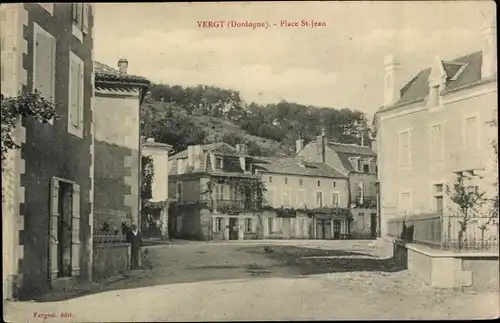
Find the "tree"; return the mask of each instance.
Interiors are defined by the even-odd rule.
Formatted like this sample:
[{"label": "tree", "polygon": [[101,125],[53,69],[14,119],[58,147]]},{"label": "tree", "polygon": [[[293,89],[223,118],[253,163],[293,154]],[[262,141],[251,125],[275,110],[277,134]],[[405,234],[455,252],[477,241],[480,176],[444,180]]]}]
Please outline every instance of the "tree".
[{"label": "tree", "polygon": [[463,175],[459,175],[456,179],[452,187],[446,186],[446,193],[457,206],[461,216],[459,221],[458,241],[458,248],[462,249],[464,240],[464,236],[467,231],[468,226],[472,219],[476,217],[481,207],[486,203],[485,192],[479,189],[479,187],[475,185],[468,185],[467,180]]}]

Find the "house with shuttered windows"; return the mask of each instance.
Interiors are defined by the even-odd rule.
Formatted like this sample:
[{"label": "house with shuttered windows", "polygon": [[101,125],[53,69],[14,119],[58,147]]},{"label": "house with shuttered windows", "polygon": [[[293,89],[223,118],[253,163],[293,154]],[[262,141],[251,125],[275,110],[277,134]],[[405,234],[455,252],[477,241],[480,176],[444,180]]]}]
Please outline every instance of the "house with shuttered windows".
[{"label": "house with shuttered windows", "polygon": [[80,281],[90,280],[92,271],[92,254],[93,144],[92,121],[93,73],[93,10],[90,4],[25,3],[1,5],[2,71],[2,95],[13,97],[20,92],[28,93],[37,89],[48,100],[54,104],[58,118],[47,123],[41,123],[29,117],[18,119],[13,135],[20,148],[10,151],[2,170],[2,196],[5,202],[2,206],[3,247],[4,251],[3,297],[26,299],[34,297],[49,290]]}]

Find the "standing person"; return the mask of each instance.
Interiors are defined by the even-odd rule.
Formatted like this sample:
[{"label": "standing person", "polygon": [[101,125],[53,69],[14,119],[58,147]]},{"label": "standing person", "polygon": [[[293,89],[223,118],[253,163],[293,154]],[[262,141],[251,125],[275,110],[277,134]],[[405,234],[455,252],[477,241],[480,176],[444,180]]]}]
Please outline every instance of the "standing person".
[{"label": "standing person", "polygon": [[140,245],[141,247],[141,234],[136,224],[132,224],[131,228],[132,229],[128,231],[127,236],[127,240],[131,245],[131,269],[139,269]]}]

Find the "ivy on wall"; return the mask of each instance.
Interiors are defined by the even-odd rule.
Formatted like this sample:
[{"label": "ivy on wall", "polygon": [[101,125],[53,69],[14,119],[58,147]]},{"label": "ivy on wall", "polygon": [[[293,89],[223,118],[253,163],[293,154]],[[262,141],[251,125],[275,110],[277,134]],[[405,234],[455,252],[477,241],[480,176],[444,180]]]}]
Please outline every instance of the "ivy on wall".
[{"label": "ivy on wall", "polygon": [[[264,184],[260,178],[249,178],[234,176],[227,176],[222,177],[211,177],[207,185],[207,190],[205,193],[212,199],[215,186],[219,184],[229,185],[235,190],[235,194],[238,200],[241,199],[242,204],[241,207],[241,211],[249,211],[253,212],[262,210],[265,204],[265,193],[267,190]],[[232,211],[230,210],[224,210],[220,209],[220,211]]]},{"label": "ivy on wall", "polygon": [[151,156],[146,156],[142,155],[141,158],[142,173],[141,184],[141,200],[143,203],[143,207],[146,202],[152,198],[152,186],[154,175],[154,169],[153,160]]},{"label": "ivy on wall", "polygon": [[58,118],[53,104],[42,96],[41,92],[35,90],[34,92],[22,93],[15,97],[6,97],[2,94],[0,95],[1,99],[1,160],[4,161],[9,150],[21,148],[15,142],[13,137],[12,139],[12,132],[19,117],[31,117],[40,122],[47,123],[51,120],[57,120]]}]

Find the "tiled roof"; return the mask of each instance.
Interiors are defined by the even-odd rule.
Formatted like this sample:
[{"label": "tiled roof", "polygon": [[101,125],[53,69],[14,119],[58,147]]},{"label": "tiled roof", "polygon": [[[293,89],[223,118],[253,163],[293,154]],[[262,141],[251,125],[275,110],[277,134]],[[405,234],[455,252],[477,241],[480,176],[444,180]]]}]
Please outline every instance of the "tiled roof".
[{"label": "tiled roof", "polygon": [[[201,145],[202,151],[202,153],[211,152],[222,154],[236,155],[237,153],[236,149],[231,146],[230,145],[223,142],[218,142],[220,143],[215,143],[203,145]],[[186,149],[170,157],[170,159],[174,159],[187,158],[188,156],[188,150]]]},{"label": "tiled roof", "polygon": [[101,63],[97,61],[94,61],[95,78],[96,82],[102,82],[111,83],[115,82],[120,83],[127,83],[135,85],[149,86],[150,81],[144,77],[128,74],[124,74],[113,68],[105,64]]},{"label": "tiled roof", "polygon": [[310,176],[334,178],[346,178],[341,173],[329,166],[319,163],[315,163],[305,162],[303,167],[297,159],[291,158],[269,157],[260,157],[256,162],[255,169],[264,172],[297,175]]},{"label": "tiled roof", "polygon": [[[442,61],[443,65],[448,77],[447,83],[445,91],[450,91],[465,85],[472,84],[481,80],[482,51],[480,51],[449,61]],[[428,68],[421,71],[409,82],[401,90],[401,98],[394,105],[398,105],[422,99],[428,95],[429,89],[428,79],[431,73],[431,68]]]},{"label": "tiled roof", "polygon": [[335,142],[328,142],[328,146],[332,149],[338,153],[343,153],[355,155],[370,156],[376,156],[376,153],[370,148],[372,147],[347,144],[346,144]]},{"label": "tiled roof", "polygon": [[166,148],[171,150],[173,147],[170,145],[158,142],[144,141],[142,143],[143,148],[144,147],[151,147]]}]

